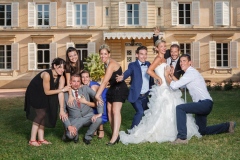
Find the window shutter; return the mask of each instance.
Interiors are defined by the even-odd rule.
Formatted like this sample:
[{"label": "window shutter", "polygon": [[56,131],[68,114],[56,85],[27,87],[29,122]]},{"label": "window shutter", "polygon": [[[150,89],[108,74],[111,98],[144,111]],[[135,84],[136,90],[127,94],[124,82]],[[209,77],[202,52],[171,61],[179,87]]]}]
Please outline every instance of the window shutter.
[{"label": "window shutter", "polygon": [[57,2],[50,2],[50,26],[57,26]]},{"label": "window shutter", "polygon": [[119,26],[125,26],[126,22],[126,2],[119,2]]},{"label": "window shutter", "polygon": [[57,43],[50,43],[50,64],[52,60],[57,57]]},{"label": "window shutter", "polygon": [[12,70],[19,70],[19,43],[12,43],[11,47],[12,53]]},{"label": "window shutter", "polygon": [[95,2],[88,2],[88,26],[95,26]]},{"label": "window shutter", "polygon": [[96,53],[96,48],[95,50],[96,46],[95,48],[95,42],[89,42],[88,45],[88,54]]},{"label": "window shutter", "polygon": [[225,2],[227,1],[221,3],[223,3],[223,25],[229,25],[229,2]]},{"label": "window shutter", "polygon": [[198,68],[200,68],[200,42],[193,42],[192,44],[193,48],[193,52],[192,57],[193,67]]},{"label": "window shutter", "polygon": [[178,25],[178,2],[176,1],[171,1],[171,13],[172,21],[172,25]]},{"label": "window shutter", "polygon": [[30,27],[34,27],[36,23],[36,18],[35,17],[36,15],[35,2],[28,2],[28,26]]},{"label": "window shutter", "polygon": [[74,3],[72,2],[66,2],[66,20],[67,26],[73,26],[73,22],[74,18],[73,20],[74,16],[74,12],[73,14],[74,9],[73,6],[74,8]]},{"label": "window shutter", "polygon": [[209,44],[209,55],[210,59],[209,57],[210,61],[210,68],[215,68],[216,66],[216,41],[210,41]]},{"label": "window shutter", "polygon": [[11,6],[12,11],[11,20],[12,27],[19,27],[19,3],[17,2],[13,2]]},{"label": "window shutter", "polygon": [[200,7],[200,2],[198,1],[193,1],[192,4],[192,19],[191,17],[192,21],[192,25],[199,25],[200,17],[199,9]]},{"label": "window shutter", "polygon": [[219,1],[220,2],[215,2],[215,25],[229,25],[229,2],[225,2]]},{"label": "window shutter", "polygon": [[70,42],[66,44],[66,50],[70,47],[75,47],[74,43]]},{"label": "window shutter", "polygon": [[173,41],[172,40],[171,45],[175,44],[179,45],[178,41]]},{"label": "window shutter", "polygon": [[36,44],[34,43],[28,43],[28,70],[35,70],[36,68]]},{"label": "window shutter", "polygon": [[233,68],[238,68],[238,45],[237,41],[231,41],[230,44],[230,67]]},{"label": "window shutter", "polygon": [[140,2],[140,18],[139,16],[140,20],[140,25],[143,26],[147,26],[148,22],[148,3],[146,2]]}]

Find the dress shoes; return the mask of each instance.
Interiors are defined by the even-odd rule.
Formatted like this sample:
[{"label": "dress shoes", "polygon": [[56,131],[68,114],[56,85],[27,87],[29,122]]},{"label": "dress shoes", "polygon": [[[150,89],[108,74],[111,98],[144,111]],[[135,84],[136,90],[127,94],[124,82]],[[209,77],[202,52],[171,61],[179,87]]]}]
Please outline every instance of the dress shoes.
[{"label": "dress shoes", "polygon": [[228,132],[230,133],[234,133],[234,130],[236,126],[236,122],[232,121],[230,121],[229,124],[229,128]]},{"label": "dress shoes", "polygon": [[91,143],[90,140],[88,140],[84,138],[83,137],[83,142],[87,145],[89,145]]},{"label": "dress shoes", "polygon": [[120,138],[120,136],[118,136],[115,142],[111,143],[112,142],[108,142],[106,145],[108,146],[112,146],[119,142]]},{"label": "dress shoes", "polygon": [[79,142],[79,138],[78,133],[74,138],[74,140],[73,138],[74,143],[78,143]]},{"label": "dress shoes", "polygon": [[171,143],[171,144],[175,145],[180,144],[188,144],[188,140],[187,139],[183,140],[179,138],[176,139],[176,140]]}]

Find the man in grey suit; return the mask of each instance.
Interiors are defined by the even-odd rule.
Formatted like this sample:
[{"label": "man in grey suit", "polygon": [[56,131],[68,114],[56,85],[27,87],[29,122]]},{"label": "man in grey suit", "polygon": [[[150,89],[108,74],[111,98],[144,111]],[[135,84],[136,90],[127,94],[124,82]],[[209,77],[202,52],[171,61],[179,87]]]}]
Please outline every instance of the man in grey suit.
[{"label": "man in grey suit", "polygon": [[67,111],[68,115],[68,119],[64,121],[63,121],[66,131],[66,135],[69,139],[73,139],[76,144],[78,141],[78,130],[84,126],[89,126],[89,128],[86,133],[83,139],[83,142],[88,145],[90,142],[94,133],[102,122],[102,118],[101,118],[103,111],[103,107],[100,103],[97,107],[97,110],[99,114],[94,114],[93,109],[89,106],[91,106],[90,97],[95,100],[95,96],[96,92],[91,89],[90,87],[86,86],[85,85],[81,86],[80,75],[76,74],[72,75],[70,81],[72,89],[72,93],[75,98],[73,106],[69,106],[67,102],[68,98],[68,93],[64,94],[64,107],[65,111]]}]

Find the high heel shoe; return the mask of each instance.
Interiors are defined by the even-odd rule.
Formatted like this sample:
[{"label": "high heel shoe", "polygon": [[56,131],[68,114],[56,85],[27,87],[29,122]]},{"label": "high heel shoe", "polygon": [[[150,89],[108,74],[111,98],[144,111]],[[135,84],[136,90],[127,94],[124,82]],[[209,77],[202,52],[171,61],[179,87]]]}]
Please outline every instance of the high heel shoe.
[{"label": "high heel shoe", "polygon": [[118,136],[115,142],[111,143],[112,142],[108,142],[106,145],[108,146],[112,146],[119,142],[120,138],[120,136]]}]

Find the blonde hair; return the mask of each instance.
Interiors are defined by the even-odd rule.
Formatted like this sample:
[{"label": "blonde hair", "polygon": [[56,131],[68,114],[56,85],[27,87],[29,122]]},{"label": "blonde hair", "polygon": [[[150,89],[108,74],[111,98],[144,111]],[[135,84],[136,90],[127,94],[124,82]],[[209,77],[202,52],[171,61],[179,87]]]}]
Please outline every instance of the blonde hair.
[{"label": "blonde hair", "polygon": [[155,47],[159,47],[157,46],[161,43],[166,43],[166,41],[165,40],[161,38],[162,39],[157,40],[155,43]]},{"label": "blonde hair", "polygon": [[101,45],[99,49],[99,54],[101,50],[106,49],[109,54],[110,52],[110,47],[106,44],[102,44],[104,45]]}]

